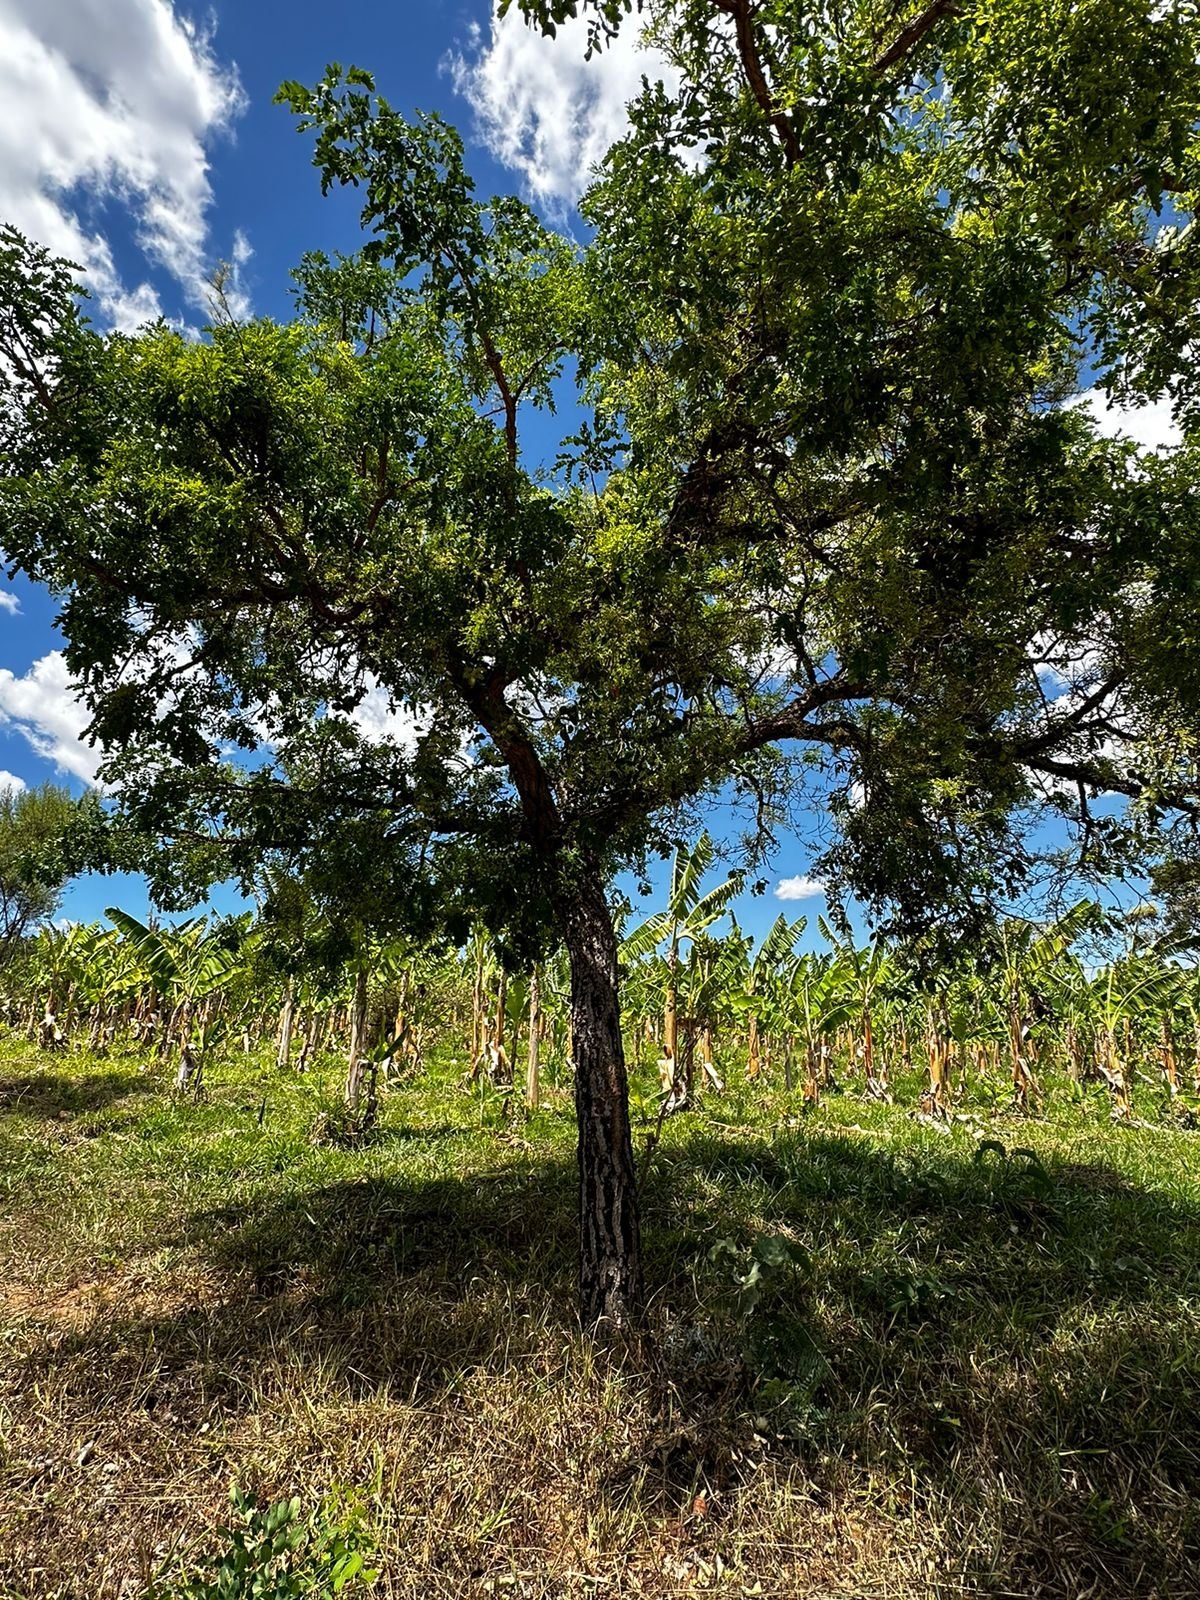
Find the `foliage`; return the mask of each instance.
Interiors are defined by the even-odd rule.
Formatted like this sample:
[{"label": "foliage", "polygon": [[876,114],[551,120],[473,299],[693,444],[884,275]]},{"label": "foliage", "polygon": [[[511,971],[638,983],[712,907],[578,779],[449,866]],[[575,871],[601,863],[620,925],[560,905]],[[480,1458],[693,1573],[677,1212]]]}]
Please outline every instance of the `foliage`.
[{"label": "foliage", "polygon": [[[828,862],[877,905],[898,898],[908,919],[1024,881],[1029,866],[1014,817],[1107,787],[1168,809],[1195,787],[1184,731],[1198,701],[1155,665],[1195,654],[1180,629],[1194,542],[1187,453],[1145,462],[1058,405],[1087,363],[1112,393],[1175,396],[1187,420],[1195,242],[1188,227],[1197,78],[1189,12],[1010,4],[988,22],[936,5],[907,27],[864,0],[823,31],[802,8],[680,2],[655,8],[652,33],[682,76],[677,93],[646,87],[585,206],[596,242],[581,254],[515,201],[476,198],[456,133],[436,117],[405,119],[357,68],[281,91],[314,143],[323,184],[357,187],[368,241],[355,259],[305,258],[292,325],[220,323],[197,345],[164,328],[102,340],[72,311],[62,269],[8,235],[6,292],[16,322],[4,542],[15,560],[65,593],[69,648],[132,808],[154,834],[190,834],[174,868],[188,884],[279,847],[386,885],[409,919],[455,912],[466,882],[496,920],[544,921],[575,851],[608,867],[668,841],[671,808],[719,783],[787,782],[776,748],[799,742],[836,777],[841,838]],[[597,488],[552,490],[520,456],[519,421],[529,406],[548,408],[570,360],[595,417],[565,455]],[[414,740],[365,741],[351,713],[374,692],[414,718]],[[1047,650],[1079,693],[1048,707],[1031,663]],[[256,743],[265,730],[279,755],[251,772],[221,763],[222,746]],[[576,5],[525,8],[551,31]],[[168,642],[188,627],[191,667],[170,659]],[[583,8],[611,32],[627,6]]]},{"label": "foliage", "polygon": [[231,1494],[234,1522],[219,1532],[224,1548],[213,1558],[204,1573],[178,1583],[152,1586],[146,1600],[304,1600],[305,1596],[320,1600],[352,1591],[372,1582],[378,1574],[365,1566],[360,1529],[336,1527],[322,1511],[303,1516],[299,1497],[267,1506],[235,1486]]},{"label": "foliage", "polygon": [[[362,249],[352,258],[304,257],[292,321],[217,319],[201,341],[163,325],[103,336],[81,314],[66,266],[8,229],[0,247],[0,371],[4,387],[0,535],[11,561],[62,597],[62,628],[116,795],[137,829],[166,844],[154,882],[182,903],[228,873],[250,886],[266,857],[364,892],[364,929],[462,938],[477,915],[529,963],[561,940],[571,961],[587,1315],[621,1319],[642,1298],[614,931],[604,891],[614,872],[675,849],[689,808],[718,795],[748,806],[750,854],[761,850],[806,775],[834,828],[820,871],[944,953],[987,927],[1024,892],[1157,855],[1164,821],[1189,827],[1200,793],[1196,436],[1200,35],[1196,8],[1136,0],[1014,0],[972,9],[937,1],[905,23],[890,4],[663,0],[648,15],[673,86],[646,81],[580,209],[592,232],[586,248],[552,232],[520,201],[477,196],[457,133],[436,115],[403,116],[357,66],[279,91],[312,145],[323,188],[353,187],[361,201]],[[1171,399],[1186,442],[1149,458],[1066,403],[1084,382],[1127,403]],[[529,409],[551,413],[571,378],[584,417],[542,463],[522,448]],[[621,0],[525,0],[543,28],[586,13],[608,37],[631,11]],[[869,1077],[874,976],[854,961]],[[1069,858],[1036,836],[1047,816],[1074,829]],[[1131,802],[1114,827],[1094,815],[1108,793]]]},{"label": "foliage", "polygon": [[68,790],[48,784],[25,790],[0,789],[0,967],[12,959],[25,935],[54,914],[66,882],[76,868],[77,858],[86,853],[84,837],[98,826],[98,808],[93,798],[74,800]]}]

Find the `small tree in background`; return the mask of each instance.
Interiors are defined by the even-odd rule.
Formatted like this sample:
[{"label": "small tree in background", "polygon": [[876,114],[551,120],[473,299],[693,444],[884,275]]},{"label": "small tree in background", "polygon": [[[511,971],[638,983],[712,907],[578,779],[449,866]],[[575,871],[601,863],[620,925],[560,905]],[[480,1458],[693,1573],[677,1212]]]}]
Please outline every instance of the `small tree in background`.
[{"label": "small tree in background", "polygon": [[26,936],[56,913],[63,891],[83,847],[83,834],[98,824],[98,807],[93,798],[74,799],[67,789],[47,784],[30,789],[0,788],[0,967],[10,962]]}]

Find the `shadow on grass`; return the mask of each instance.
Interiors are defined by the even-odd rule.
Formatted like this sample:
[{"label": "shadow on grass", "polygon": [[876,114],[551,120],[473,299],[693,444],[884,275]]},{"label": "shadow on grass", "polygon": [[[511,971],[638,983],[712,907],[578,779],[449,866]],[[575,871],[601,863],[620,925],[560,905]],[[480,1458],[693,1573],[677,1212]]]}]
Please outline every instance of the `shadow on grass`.
[{"label": "shadow on grass", "polygon": [[44,1120],[56,1118],[63,1113],[82,1114],[101,1110],[128,1096],[146,1093],[150,1086],[144,1074],[114,1070],[75,1077],[49,1072],[0,1077],[0,1113]]},{"label": "shadow on grass", "polygon": [[[321,1309],[331,1317],[380,1304],[393,1305],[414,1297],[448,1303],[475,1299],[484,1288],[540,1298],[555,1320],[571,1320],[574,1277],[574,1173],[568,1164],[547,1161],[462,1177],[430,1178],[414,1181],[372,1176],[315,1188],[305,1188],[253,1211],[225,1208],[192,1219],[197,1236],[214,1260],[263,1296],[299,1292],[307,1309]],[[380,1380],[394,1376],[392,1367],[368,1356],[369,1377]],[[439,1127],[429,1137],[440,1142],[461,1130]],[[398,1136],[407,1143],[427,1136]]]},{"label": "shadow on grass", "polygon": [[[712,1385],[714,1349],[735,1348],[744,1365],[744,1405],[777,1451],[792,1450],[819,1479],[843,1483],[867,1473],[911,1504],[925,1503],[944,1527],[945,1582],[930,1575],[930,1592],[1020,1595],[1195,1596],[1200,1584],[1200,1205],[1150,1191],[1109,1165],[1047,1160],[992,1142],[967,1151],[953,1142],[897,1157],[849,1136],[812,1134],[767,1141],[716,1138],[699,1128],[665,1156],[645,1196],[650,1250],[679,1324],[695,1321],[690,1360]],[[731,1407],[719,1399],[708,1410],[713,1422],[662,1478],[690,1486],[722,1471],[721,1423]]]},{"label": "shadow on grass", "polygon": [[[658,1418],[622,1446],[603,1445],[602,1493],[612,1506],[677,1519],[700,1489],[711,1501],[714,1526],[753,1472],[806,1481],[828,1504],[849,1493],[938,1529],[939,1571],[929,1573],[929,1594],[1194,1597],[1200,1590],[1200,1327],[1200,1206],[1170,1200],[1101,1165],[1045,1165],[994,1147],[972,1153],[956,1145],[899,1159],[861,1140],[814,1132],[774,1140],[719,1137],[682,1129],[648,1175],[644,1198],[647,1267],[653,1293],[656,1352],[641,1388]],[[76,1383],[95,1373],[97,1402],[144,1381],[148,1348],[161,1374],[200,1373],[207,1400],[235,1412],[277,1385],[313,1382],[368,1397],[384,1387],[431,1405],[469,1369],[509,1374],[568,1343],[574,1326],[575,1176],[569,1160],[534,1157],[473,1176],[411,1178],[377,1173],[193,1214],[188,1235],[221,1285],[217,1297],[82,1328],[40,1358],[49,1363],[81,1355]]]}]

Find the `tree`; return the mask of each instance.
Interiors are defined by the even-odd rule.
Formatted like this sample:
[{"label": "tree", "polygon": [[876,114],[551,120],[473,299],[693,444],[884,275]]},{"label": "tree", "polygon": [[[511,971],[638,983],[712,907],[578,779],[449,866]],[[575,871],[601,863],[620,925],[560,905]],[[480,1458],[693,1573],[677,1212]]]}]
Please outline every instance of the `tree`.
[{"label": "tree", "polygon": [[72,874],[72,855],[84,827],[95,821],[92,801],[75,801],[66,789],[47,784],[30,789],[0,788],[0,967],[11,960],[28,934],[57,911],[65,883]]},{"label": "tree", "polygon": [[[9,232],[0,251],[0,347],[4,376],[0,537],[12,561],[59,593],[68,653],[128,815],[187,852],[182,891],[277,849],[384,885],[411,924],[459,927],[475,907],[532,959],[552,928],[570,956],[580,1181],[582,1307],[588,1323],[636,1319],[643,1289],[609,875],[678,840],[681,809],[713,794],[747,796],[760,837],[806,762],[820,769],[838,837],[822,867],[909,930],[962,931],[1031,881],[1037,858],[1024,824],[1048,808],[1076,820],[1085,867],[1100,832],[1091,799],[1111,790],[1137,803],[1124,839],[1195,807],[1197,502],[1188,450],[1147,462],[1062,404],[1084,374],[1133,401],[1168,393],[1193,417],[1198,254],[1189,211],[1197,179],[1198,25],[1190,12],[1141,0],[1008,0],[979,9],[939,0],[908,17],[875,0],[811,8],[781,0],[665,0],[648,11],[655,37],[679,70],[678,90],[646,85],[584,206],[595,240],[582,251],[552,234],[519,202],[477,198],[455,132],[433,115],[406,121],[357,69],[281,91],[315,145],[323,184],[356,187],[368,241],[354,259],[305,258],[292,323],[217,321],[200,342],[160,325],[133,336],[98,334],[79,313],[68,268]],[[522,417],[559,399],[572,370],[586,413],[545,471],[522,456]],[[566,0],[525,0],[544,27],[580,9]],[[368,696],[409,722],[369,736]],[[631,7],[602,0],[597,44]]]}]

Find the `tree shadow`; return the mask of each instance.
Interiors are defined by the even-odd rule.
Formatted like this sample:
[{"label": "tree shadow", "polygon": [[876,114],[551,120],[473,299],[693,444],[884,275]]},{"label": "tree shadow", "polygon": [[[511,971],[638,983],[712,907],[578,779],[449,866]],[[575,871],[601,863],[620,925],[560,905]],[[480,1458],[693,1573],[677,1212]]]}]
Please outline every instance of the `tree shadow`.
[{"label": "tree shadow", "polygon": [[114,1070],[77,1077],[51,1072],[32,1073],[13,1076],[0,1076],[0,1115],[16,1115],[37,1120],[53,1119],[64,1114],[77,1115],[101,1110],[128,1096],[146,1093],[150,1086],[144,1074]]},{"label": "tree shadow", "polygon": [[[470,1177],[451,1176],[411,1181],[375,1175],[299,1191],[261,1208],[227,1207],[199,1214],[192,1221],[193,1237],[233,1277],[254,1283],[256,1293],[300,1292],[308,1306],[337,1310],[405,1299],[417,1291],[453,1301],[471,1296],[484,1282],[541,1296],[559,1311],[573,1315],[575,1178],[569,1163],[547,1162],[517,1164]],[[430,1136],[437,1142],[460,1131],[438,1128]],[[388,1371],[369,1361],[381,1379]]]},{"label": "tree shadow", "polygon": [[[701,1127],[672,1134],[644,1181],[645,1248],[652,1296],[653,1355],[636,1379],[644,1407],[621,1444],[594,1442],[601,1465],[590,1477],[609,1507],[680,1523],[699,1492],[705,1497],[708,1537],[716,1540],[764,1471],[832,1504],[847,1496],[880,1501],[899,1486],[941,1529],[941,1570],[929,1578],[929,1594],[1191,1597],[1200,1592],[1200,1342],[1194,1308],[1200,1288],[1200,1205],[1168,1198],[1103,1165],[1034,1163],[1009,1152],[950,1147],[897,1158],[863,1140],[808,1131],[778,1139],[716,1137]],[[68,1364],[74,1386],[102,1406],[136,1393],[198,1423],[311,1383],[365,1400],[390,1391],[431,1406],[472,1371],[506,1381],[531,1361],[544,1384],[548,1354],[575,1341],[576,1178],[571,1160],[530,1154],[479,1175],[414,1177],[377,1170],[337,1183],[304,1184],[190,1214],[183,1235],[208,1276],[204,1291],[94,1319],[25,1358],[32,1380]],[[387,1167],[387,1147],[368,1153],[373,1168]]]},{"label": "tree shadow", "polygon": [[683,1504],[699,1482],[718,1492],[746,1445],[739,1415],[831,1489],[849,1473],[905,1484],[941,1508],[949,1566],[930,1592],[1029,1595],[1194,1596],[1200,1589],[1200,1206],[1141,1187],[1121,1170],[1099,1163],[1047,1160],[991,1142],[967,1151],[957,1142],[899,1157],[852,1137],[807,1132],[774,1140],[716,1138],[701,1128],[686,1133],[654,1173],[646,1199],[648,1238],[679,1329],[672,1386],[686,1398],[674,1439],[654,1441],[658,1464],[646,1479],[666,1501]]},{"label": "tree shadow", "polygon": [[[466,1369],[509,1363],[519,1350],[543,1347],[547,1326],[560,1337],[575,1327],[574,1172],[566,1161],[516,1165],[474,1176],[419,1180],[372,1176],[296,1188],[248,1202],[206,1208],[188,1215],[177,1240],[200,1265],[193,1287],[185,1283],[161,1298],[132,1299],[79,1327],[69,1328],[28,1357],[30,1373],[81,1358],[75,1384],[93,1385],[98,1403],[138,1389],[151,1350],[156,1369],[173,1376],[203,1370],[205,1403],[234,1412],[275,1383],[295,1384],[297,1372],[319,1372],[324,1386],[361,1399],[388,1387],[430,1400]],[[455,1130],[436,1130],[435,1142]]]}]

